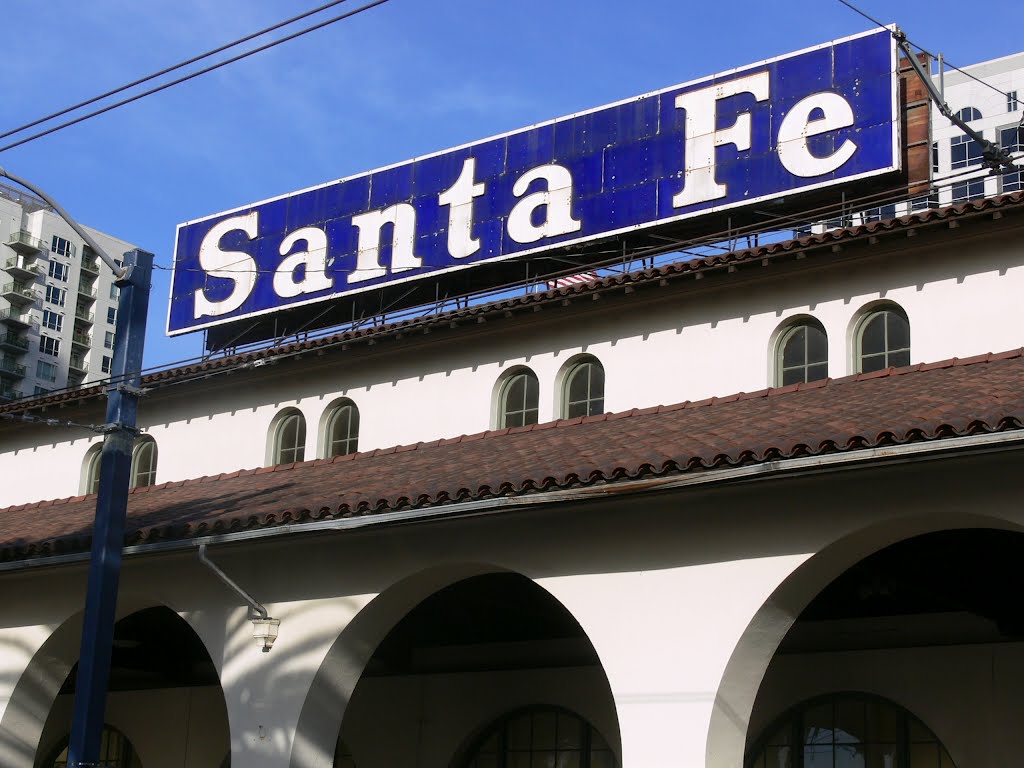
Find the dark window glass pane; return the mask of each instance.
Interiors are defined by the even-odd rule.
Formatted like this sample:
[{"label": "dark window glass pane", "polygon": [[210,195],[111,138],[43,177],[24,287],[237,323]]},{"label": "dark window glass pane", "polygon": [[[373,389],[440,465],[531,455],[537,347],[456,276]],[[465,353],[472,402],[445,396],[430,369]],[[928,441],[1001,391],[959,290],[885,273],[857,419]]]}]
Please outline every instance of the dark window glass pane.
[{"label": "dark window glass pane", "polygon": [[[603,401],[604,393],[604,372],[603,367],[596,365],[591,365],[591,373],[590,396],[594,401],[599,399]],[[603,412],[603,406],[597,413]]]},{"label": "dark window glass pane", "polygon": [[782,386],[786,386],[792,384],[801,383],[805,381],[805,369],[801,367],[788,370],[783,372],[782,382]]},{"label": "dark window glass pane", "polygon": [[556,732],[557,714],[552,711],[535,713],[533,720],[533,741],[532,745],[534,749],[545,750],[554,749],[556,746]]},{"label": "dark window glass pane", "polygon": [[558,730],[557,737],[557,745],[559,749],[580,749],[583,745],[583,724],[578,718],[562,713],[558,714],[557,728]]},{"label": "dark window glass pane", "polygon": [[807,371],[806,381],[810,382],[828,378],[828,367],[826,362],[821,364],[813,365],[808,366]]},{"label": "dark window glass pane", "polygon": [[861,337],[861,349],[862,355],[868,355],[881,353],[885,351],[885,313],[879,313],[871,317],[864,325]]},{"label": "dark window glass pane", "polygon": [[828,352],[827,345],[827,339],[825,333],[819,329],[814,327],[807,327],[808,364],[827,361]]},{"label": "dark window glass pane", "polygon": [[800,327],[793,330],[787,338],[784,346],[782,362],[784,368],[789,368],[795,366],[806,364],[806,327]]},{"label": "dark window glass pane", "polygon": [[803,748],[804,764],[804,768],[833,768],[833,751],[831,746],[819,745],[808,745]]},{"label": "dark window glass pane", "polygon": [[893,353],[889,357],[889,365],[893,367],[910,366],[910,350],[904,350]]},{"label": "dark window glass pane", "polygon": [[885,356],[880,354],[862,358],[861,368],[861,372],[865,373],[869,373],[874,371],[881,370],[886,367],[885,360]]},{"label": "dark window glass pane", "polygon": [[804,744],[828,743],[832,741],[831,733],[833,725],[833,705],[830,700],[819,704],[810,709],[804,714],[803,731]]},{"label": "dark window glass pane", "polygon": [[529,750],[531,743],[531,717],[527,714],[516,718],[508,724],[507,733],[507,747],[511,750]]},{"label": "dark window glass pane", "polygon": [[584,401],[588,399],[588,382],[590,364],[584,364],[577,367],[570,375],[568,390],[568,395],[570,403],[576,403]]},{"label": "dark window glass pane", "polygon": [[865,701],[857,699],[845,699],[837,702],[835,709],[835,739],[836,743],[859,743],[867,740]]},{"label": "dark window glass pane", "polygon": [[513,377],[508,386],[506,400],[508,410],[523,410],[526,398],[526,388],[527,378],[524,374],[520,374]]},{"label": "dark window glass pane", "polygon": [[910,345],[910,332],[909,323],[901,314],[894,312],[886,312],[887,324],[888,346],[889,350],[909,349]]}]

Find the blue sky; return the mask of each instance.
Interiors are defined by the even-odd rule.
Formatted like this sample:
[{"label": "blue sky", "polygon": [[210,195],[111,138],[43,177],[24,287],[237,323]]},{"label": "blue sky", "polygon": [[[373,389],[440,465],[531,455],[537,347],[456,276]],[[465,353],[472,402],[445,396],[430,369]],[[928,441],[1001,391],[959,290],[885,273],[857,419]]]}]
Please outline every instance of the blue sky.
[{"label": "blue sky", "polygon": [[[784,0],[778,3],[579,0],[391,0],[387,4],[221,70],[0,155],[0,165],[44,188],[80,221],[154,251],[158,265],[170,266],[178,223],[398,161],[866,30],[871,24],[835,0]],[[6,9],[2,132],[315,6],[318,0],[49,0],[45,3],[15,3]],[[998,0],[985,8],[986,24],[970,19],[961,2],[937,0],[923,7],[864,0],[857,5],[883,22],[898,22],[914,41],[963,65],[1021,51],[1017,4]],[[156,271],[147,340],[147,366],[181,360],[201,353],[201,334],[168,339],[164,336],[169,272]],[[319,19],[360,4],[353,0]]]}]

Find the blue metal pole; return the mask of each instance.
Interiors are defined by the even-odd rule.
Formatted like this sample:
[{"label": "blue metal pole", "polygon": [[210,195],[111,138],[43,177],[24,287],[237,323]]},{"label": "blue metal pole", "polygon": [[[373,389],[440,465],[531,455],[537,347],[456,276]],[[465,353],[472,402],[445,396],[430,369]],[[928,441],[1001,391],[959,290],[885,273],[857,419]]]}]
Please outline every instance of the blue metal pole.
[{"label": "blue metal pole", "polygon": [[105,434],[101,457],[99,486],[93,536],[68,759],[68,768],[93,768],[98,765],[111,663],[112,643],[130,482],[132,450],[136,432],[136,421],[153,255],[140,249],[125,253],[124,264],[129,272],[116,283],[120,288],[115,331],[111,378],[106,415]]}]

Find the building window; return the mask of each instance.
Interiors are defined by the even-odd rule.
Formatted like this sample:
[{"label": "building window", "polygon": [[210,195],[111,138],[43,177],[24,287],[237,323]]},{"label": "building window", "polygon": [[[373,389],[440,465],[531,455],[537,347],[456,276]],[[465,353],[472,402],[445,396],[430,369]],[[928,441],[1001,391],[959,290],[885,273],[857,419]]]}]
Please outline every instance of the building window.
[{"label": "building window", "polygon": [[54,235],[52,239],[51,248],[51,252],[55,254],[67,257],[72,257],[75,251],[74,246],[70,241],[64,238]]},{"label": "building window", "polygon": [[563,413],[565,418],[599,415],[604,412],[605,373],[600,363],[595,359],[588,359],[574,365],[565,377],[563,388]]},{"label": "building window", "polygon": [[956,113],[957,117],[965,122],[969,122],[982,119],[983,115],[978,109],[969,106],[964,108],[963,108]]},{"label": "building window", "polygon": [[[102,765],[106,768],[135,768],[140,764],[128,739],[120,732],[109,726],[104,726],[101,736],[98,765]],[[54,752],[52,757],[42,764],[47,768],[65,768],[68,764],[68,752],[69,738],[65,738],[58,748]]]},{"label": "building window", "polygon": [[150,436],[141,436],[137,440],[133,450],[131,474],[131,487],[145,487],[155,484],[157,465],[157,447],[155,441]]},{"label": "building window", "polygon": [[939,164],[939,147],[938,142],[933,142],[931,146],[931,152],[932,174],[934,175],[938,174],[940,169]]},{"label": "building window", "polygon": [[985,182],[984,178],[980,178],[951,185],[952,198],[951,202],[956,203],[985,197]]},{"label": "building window", "polygon": [[66,289],[51,285],[46,285],[45,294],[46,301],[57,306],[64,306],[66,298]]},{"label": "building window", "polygon": [[87,451],[83,464],[82,494],[93,494],[98,493],[100,476],[102,445],[98,444],[93,446]]},{"label": "building window", "polygon": [[272,464],[277,465],[304,461],[304,456],[306,437],[306,430],[305,419],[300,412],[292,410],[277,420],[273,434]]},{"label": "building window", "polygon": [[952,137],[950,144],[951,168],[955,170],[981,164],[983,157],[983,153],[981,145],[966,135]]},{"label": "building window", "polygon": [[111,372],[112,364],[112,356],[102,356],[101,363],[101,369],[102,373],[108,374]]},{"label": "building window", "polygon": [[[999,143],[1001,147],[1012,155],[1024,152],[1024,127],[1020,125],[999,129]],[[1020,170],[999,175],[1001,192],[1006,193],[1024,190],[1024,171]]]},{"label": "building window", "polygon": [[857,335],[857,347],[858,371],[865,373],[895,367],[910,365],[910,329],[909,322],[904,312],[896,306],[888,308],[873,312],[865,317],[861,323]]},{"label": "building window", "polygon": [[863,215],[863,219],[865,223],[893,219],[898,216],[897,204],[891,204],[866,210]]},{"label": "building window", "polygon": [[104,339],[104,348],[109,349],[113,349],[114,343],[114,332],[110,331],[106,331]]},{"label": "building window", "polygon": [[332,408],[326,423],[324,456],[328,458],[352,454],[358,451],[359,422],[360,418],[358,409],[352,401],[344,400]]},{"label": "building window", "polygon": [[55,356],[59,356],[60,343],[60,339],[49,337],[44,335],[40,336],[39,347],[40,352],[48,355]]},{"label": "building window", "polygon": [[571,766],[575,768],[616,768],[618,762],[608,743],[596,728],[577,715],[565,710],[540,707],[506,716],[488,728],[481,739],[468,753],[468,759],[462,764],[466,768],[518,768],[522,766]]},{"label": "building window", "polygon": [[49,277],[61,281],[67,281],[69,268],[68,265],[57,261],[49,261],[48,273]]},{"label": "building window", "polygon": [[804,702],[788,712],[768,730],[745,759],[745,768],[817,768],[821,766],[900,766],[907,768],[956,768],[949,753],[932,731],[910,712],[883,698],[865,694],[850,693],[832,695]]},{"label": "building window", "polygon": [[1007,112],[1014,112],[1020,108],[1020,102],[1018,98],[1018,92],[1015,90],[1007,93]]},{"label": "building window", "polygon": [[62,329],[63,316],[53,311],[44,309],[42,315],[42,325],[46,328],[60,332]]},{"label": "building window", "polygon": [[37,360],[36,378],[40,380],[52,382],[56,381],[57,373],[57,366],[58,365],[41,360]]},{"label": "building window", "polygon": [[777,354],[777,381],[780,386],[812,381],[828,378],[828,350],[827,337],[823,327],[815,321],[805,321],[790,328],[783,333],[779,342]]},{"label": "building window", "polygon": [[504,428],[532,425],[538,423],[539,405],[539,382],[535,374],[530,369],[521,369],[506,378],[499,391],[498,426]]},{"label": "building window", "polygon": [[109,291],[109,298],[114,301],[118,300],[119,296],[119,287],[115,284],[111,284]]},{"label": "building window", "polygon": [[37,385],[34,388],[34,395],[37,396],[48,394],[50,390],[41,386]]},{"label": "building window", "polygon": [[116,323],[116,308],[110,307],[107,310],[107,323],[112,325]]}]

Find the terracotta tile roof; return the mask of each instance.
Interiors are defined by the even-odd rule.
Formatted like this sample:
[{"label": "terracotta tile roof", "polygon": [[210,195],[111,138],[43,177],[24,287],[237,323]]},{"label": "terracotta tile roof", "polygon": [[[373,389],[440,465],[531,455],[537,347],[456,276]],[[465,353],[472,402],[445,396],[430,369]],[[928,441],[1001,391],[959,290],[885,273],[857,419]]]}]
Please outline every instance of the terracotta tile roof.
[{"label": "terracotta tile roof", "polygon": [[[634,290],[638,288],[658,286],[715,273],[725,274],[746,267],[806,256],[812,252],[831,253],[831,248],[858,242],[952,221],[959,223],[1011,213],[1024,213],[1024,191],[980,199],[936,209],[927,209],[905,216],[714,255],[629,273],[612,275],[593,281],[374,327],[368,327],[236,355],[211,358],[201,362],[152,373],[143,377],[143,387],[149,387],[184,382],[220,371],[262,364],[308,352],[340,348],[344,345],[370,342],[426,329],[454,326],[465,321],[499,318],[545,305],[558,305],[574,298],[609,291]],[[105,386],[96,385],[0,405],[0,413],[32,410],[51,405],[66,404],[105,397]]]},{"label": "terracotta tile roof", "polygon": [[[1024,349],[1010,352],[941,362],[707,400],[498,431],[317,461],[237,472],[134,490],[129,499],[128,543],[147,543],[332,518],[376,513],[658,476],[668,476],[791,458],[1021,429],[1024,424]],[[96,497],[88,496],[1,509],[0,560],[13,560],[87,550]]]}]

